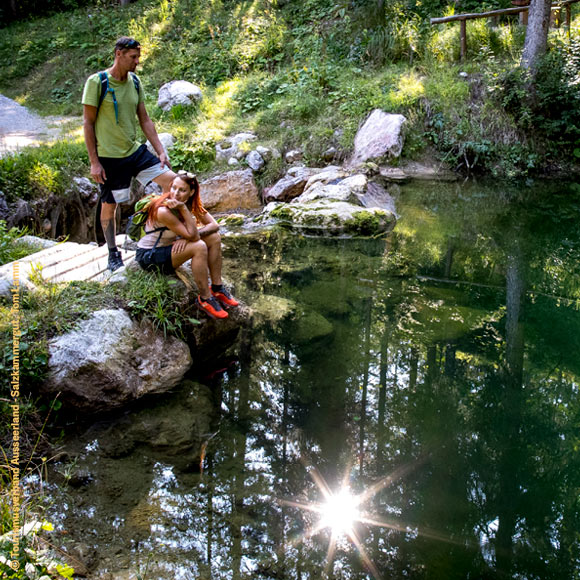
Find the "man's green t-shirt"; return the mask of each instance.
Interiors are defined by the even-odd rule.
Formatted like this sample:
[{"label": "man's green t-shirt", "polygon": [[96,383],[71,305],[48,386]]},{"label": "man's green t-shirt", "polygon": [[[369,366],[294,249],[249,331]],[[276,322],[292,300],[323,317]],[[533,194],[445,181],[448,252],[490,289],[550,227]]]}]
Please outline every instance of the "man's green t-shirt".
[{"label": "man's green t-shirt", "polygon": [[[137,134],[138,118],[136,113],[138,104],[144,100],[144,95],[141,83],[139,83],[139,95],[129,73],[127,80],[123,82],[117,80],[108,73],[109,88],[114,89],[118,107],[118,124],[116,120],[113,95],[108,91],[98,111],[95,127],[97,146],[97,153],[99,157],[116,158],[124,158],[134,153],[140,146],[137,140]],[[85,84],[82,99],[82,104],[98,107],[101,88],[101,80],[98,72],[88,78]]]}]

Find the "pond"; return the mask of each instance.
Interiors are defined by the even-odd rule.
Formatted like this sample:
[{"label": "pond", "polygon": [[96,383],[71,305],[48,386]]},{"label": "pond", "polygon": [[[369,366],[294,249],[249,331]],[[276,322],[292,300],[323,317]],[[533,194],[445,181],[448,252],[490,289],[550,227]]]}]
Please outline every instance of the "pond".
[{"label": "pond", "polygon": [[388,240],[312,239],[281,231],[225,239],[226,272],[239,297],[257,309],[256,320],[211,366],[167,395],[147,400],[119,416],[100,418],[95,424],[67,427],[64,456],[52,476],[50,517],[58,529],[52,541],[68,545],[92,570],[91,579],[268,579],[479,578],[580,579],[580,402],[578,391],[580,368],[580,187],[574,184],[530,184],[514,189],[485,183],[405,185],[394,189],[400,221]]}]

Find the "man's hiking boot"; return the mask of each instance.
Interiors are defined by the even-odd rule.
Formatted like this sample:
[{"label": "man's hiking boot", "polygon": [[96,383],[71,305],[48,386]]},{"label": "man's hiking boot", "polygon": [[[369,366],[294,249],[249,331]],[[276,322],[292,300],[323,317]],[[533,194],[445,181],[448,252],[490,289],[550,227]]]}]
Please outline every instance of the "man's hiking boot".
[{"label": "man's hiking boot", "polygon": [[216,298],[212,296],[210,298],[204,299],[199,296],[197,298],[197,305],[198,309],[204,312],[212,318],[223,319],[228,317],[228,313],[222,308]]},{"label": "man's hiking boot", "polygon": [[117,270],[124,266],[120,251],[116,250],[109,253],[107,268],[112,272]]},{"label": "man's hiking boot", "polygon": [[239,305],[239,302],[233,298],[231,294],[223,287],[218,291],[212,291],[212,295],[220,301],[223,306],[230,307],[235,307]]}]

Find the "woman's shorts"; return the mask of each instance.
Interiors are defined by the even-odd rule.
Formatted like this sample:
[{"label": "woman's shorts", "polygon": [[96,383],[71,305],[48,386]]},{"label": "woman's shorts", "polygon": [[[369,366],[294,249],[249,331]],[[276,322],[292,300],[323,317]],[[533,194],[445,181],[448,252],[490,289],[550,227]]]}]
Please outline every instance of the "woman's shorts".
[{"label": "woman's shorts", "polygon": [[172,274],[176,271],[173,267],[171,258],[172,246],[170,245],[151,249],[137,248],[135,259],[144,270],[151,271],[159,271],[165,274]]}]

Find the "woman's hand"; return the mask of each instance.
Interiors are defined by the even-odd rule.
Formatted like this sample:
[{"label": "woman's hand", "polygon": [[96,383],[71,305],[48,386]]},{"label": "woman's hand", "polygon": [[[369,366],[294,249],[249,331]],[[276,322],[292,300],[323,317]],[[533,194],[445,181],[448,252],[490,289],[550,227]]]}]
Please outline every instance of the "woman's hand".
[{"label": "woman's hand", "polygon": [[188,242],[188,240],[182,239],[177,239],[173,244],[172,251],[175,252],[179,253],[184,251],[186,246]]},{"label": "woman's hand", "polygon": [[184,202],[169,198],[164,202],[164,205],[170,209],[176,209],[180,210],[185,209],[187,210],[187,207]]}]

